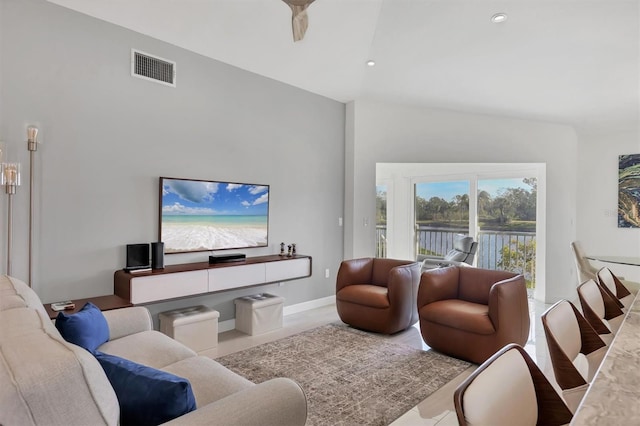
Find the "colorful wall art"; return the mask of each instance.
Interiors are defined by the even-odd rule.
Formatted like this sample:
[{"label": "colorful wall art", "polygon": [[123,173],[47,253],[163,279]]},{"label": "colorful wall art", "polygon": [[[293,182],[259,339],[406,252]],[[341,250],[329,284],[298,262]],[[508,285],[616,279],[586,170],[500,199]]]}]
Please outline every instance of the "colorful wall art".
[{"label": "colorful wall art", "polygon": [[618,200],[618,228],[640,228],[640,154],[634,154],[630,155],[619,155]]}]

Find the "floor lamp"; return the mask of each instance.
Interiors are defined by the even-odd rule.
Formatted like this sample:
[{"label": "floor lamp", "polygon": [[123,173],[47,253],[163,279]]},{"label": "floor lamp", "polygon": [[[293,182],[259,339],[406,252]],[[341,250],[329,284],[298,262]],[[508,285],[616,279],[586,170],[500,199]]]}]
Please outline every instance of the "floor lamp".
[{"label": "floor lamp", "polygon": [[38,142],[37,143],[38,128],[31,126],[27,128],[27,142],[30,155],[30,177],[29,182],[30,186],[29,191],[29,223],[28,230],[29,228],[28,243],[28,285],[32,287],[32,274],[33,268],[32,264],[33,252],[33,220],[34,198],[34,155],[37,150]]},{"label": "floor lamp", "polygon": [[1,163],[0,175],[1,177],[0,183],[5,186],[5,191],[8,195],[8,206],[7,229],[7,252],[6,256],[7,260],[7,266],[6,271],[7,275],[11,275],[11,260],[12,238],[12,200],[13,196],[16,192],[16,188],[20,185],[20,163]]}]

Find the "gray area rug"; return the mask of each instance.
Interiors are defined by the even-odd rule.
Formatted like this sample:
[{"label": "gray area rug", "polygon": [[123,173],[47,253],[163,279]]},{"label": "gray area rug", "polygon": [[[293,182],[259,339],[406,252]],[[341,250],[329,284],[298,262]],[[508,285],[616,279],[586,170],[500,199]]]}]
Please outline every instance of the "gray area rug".
[{"label": "gray area rug", "polygon": [[342,324],[329,324],[288,337],[216,359],[221,364],[258,384],[274,377],[287,377],[297,381],[304,390],[308,400],[308,426],[341,425],[387,425],[415,406],[432,393],[470,367],[469,363],[431,351],[422,351],[406,345],[391,343],[383,336],[359,331]]}]

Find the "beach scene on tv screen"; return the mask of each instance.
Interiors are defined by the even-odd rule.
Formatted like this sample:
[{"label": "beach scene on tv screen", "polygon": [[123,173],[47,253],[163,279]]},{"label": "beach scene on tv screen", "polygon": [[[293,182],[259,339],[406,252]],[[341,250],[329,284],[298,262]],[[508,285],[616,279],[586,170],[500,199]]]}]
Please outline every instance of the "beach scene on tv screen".
[{"label": "beach scene on tv screen", "polygon": [[177,252],[200,251],[236,248],[260,247],[267,246],[269,186],[262,185],[171,179],[164,178],[162,182],[161,219],[161,239],[164,243],[166,253]]}]

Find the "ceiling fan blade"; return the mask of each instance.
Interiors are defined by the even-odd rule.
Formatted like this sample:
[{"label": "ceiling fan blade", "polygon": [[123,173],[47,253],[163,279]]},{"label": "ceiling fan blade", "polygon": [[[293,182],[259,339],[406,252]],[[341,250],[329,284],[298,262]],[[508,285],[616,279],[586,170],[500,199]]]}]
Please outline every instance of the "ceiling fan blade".
[{"label": "ceiling fan blade", "polygon": [[282,0],[289,5],[292,10],[292,25],[294,43],[295,42],[303,39],[305,34],[308,27],[308,18],[306,10],[309,6],[314,0]]}]

